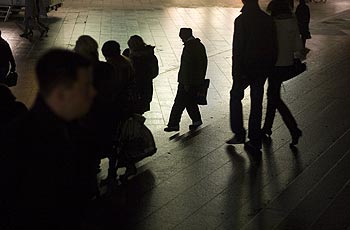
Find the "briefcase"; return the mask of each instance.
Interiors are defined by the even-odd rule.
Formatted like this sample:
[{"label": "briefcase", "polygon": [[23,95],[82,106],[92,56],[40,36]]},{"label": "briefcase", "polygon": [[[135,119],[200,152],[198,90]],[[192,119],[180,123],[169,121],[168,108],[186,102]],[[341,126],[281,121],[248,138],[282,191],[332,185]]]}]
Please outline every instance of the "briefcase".
[{"label": "briefcase", "polygon": [[205,78],[203,82],[198,89],[196,97],[197,104],[200,105],[207,105],[207,95],[210,82],[210,80]]}]

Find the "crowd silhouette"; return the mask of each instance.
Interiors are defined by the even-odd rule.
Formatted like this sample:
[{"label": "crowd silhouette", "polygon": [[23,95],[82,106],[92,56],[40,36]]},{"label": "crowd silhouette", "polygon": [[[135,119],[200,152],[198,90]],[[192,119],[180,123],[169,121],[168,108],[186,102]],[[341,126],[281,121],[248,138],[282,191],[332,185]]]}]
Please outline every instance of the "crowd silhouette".
[{"label": "crowd silhouette", "polygon": [[[120,44],[115,40],[106,41],[100,49],[106,61],[100,61],[98,44],[91,36],[83,35],[77,39],[74,50],[50,49],[36,63],[36,73],[39,89],[35,102],[29,110],[17,100],[6,85],[0,84],[1,145],[0,150],[0,180],[3,185],[0,194],[0,229],[93,229],[98,226],[89,226],[93,203],[101,199],[100,187],[105,184],[112,192],[116,186],[127,183],[130,177],[138,173],[135,163],[157,152],[152,134],[144,124],[145,120],[143,114],[150,110],[153,92],[153,79],[159,75],[158,60],[154,53],[155,47],[145,43],[140,35],[132,35],[127,43],[128,48],[121,52]],[[295,59],[305,59],[305,40],[311,38],[308,26],[310,16],[304,0],[300,0],[296,18],[294,15],[289,1],[273,0],[269,6],[270,15],[261,10],[257,0],[244,0],[241,14],[235,21],[232,55],[232,70],[233,84],[230,96],[230,114],[231,128],[234,135],[226,144],[244,144],[247,150],[254,154],[261,154],[262,143],[271,136],[275,110],[279,111],[292,137],[291,146],[297,145],[302,133],[290,111],[281,98],[280,89],[285,75],[292,75]],[[196,130],[203,124],[196,97],[205,78],[208,62],[205,47],[198,38],[193,37],[192,28],[181,28],[178,35],[184,44],[178,76],[178,90],[165,132],[178,131],[182,113],[186,109],[192,120],[190,131]],[[7,74],[16,70],[16,65],[10,48],[7,42],[1,38],[0,43],[1,57],[0,75],[3,84]],[[251,90],[251,108],[248,129],[248,142],[243,124],[242,100],[244,96],[244,90],[249,86]],[[109,159],[108,177],[99,184],[97,175],[100,170],[100,162],[104,157]],[[261,128],[264,85],[268,78],[267,103],[267,110],[263,127]],[[38,16],[26,18],[36,19],[42,36],[49,28],[41,28]],[[32,34],[28,21],[23,38]],[[118,176],[116,170],[121,167],[126,167],[125,173]]]}]

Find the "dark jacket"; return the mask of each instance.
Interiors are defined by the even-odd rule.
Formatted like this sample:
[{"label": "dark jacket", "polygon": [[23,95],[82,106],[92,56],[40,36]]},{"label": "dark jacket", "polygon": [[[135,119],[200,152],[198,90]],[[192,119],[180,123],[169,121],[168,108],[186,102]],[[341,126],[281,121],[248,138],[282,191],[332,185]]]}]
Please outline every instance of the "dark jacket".
[{"label": "dark jacket", "polygon": [[306,38],[310,38],[309,24],[310,20],[310,11],[308,6],[304,3],[305,4],[299,4],[296,9],[295,14],[298,21],[298,25],[300,34],[304,37]]},{"label": "dark jacket", "polygon": [[11,69],[14,70],[15,70],[16,66],[14,58],[10,47],[7,41],[0,37],[0,69],[3,68],[8,70],[9,69],[9,65],[11,62]]},{"label": "dark jacket", "polygon": [[64,121],[55,115],[39,96],[28,114],[9,128],[6,136],[2,137],[2,143],[0,147],[0,180],[2,184],[0,192],[0,214],[1,220],[0,225],[1,229],[51,229],[57,230],[78,229],[79,223],[82,217],[85,206],[90,198],[88,185],[90,170],[86,153],[80,152],[78,146],[74,143],[71,132],[71,124]]},{"label": "dark jacket", "polygon": [[194,38],[196,39],[191,39],[185,42],[182,54],[181,59],[180,67],[178,75],[178,82],[186,87],[196,87],[202,84],[206,74],[207,66],[208,62],[205,47],[198,38]]},{"label": "dark jacket", "polygon": [[5,128],[6,130],[6,126],[10,124],[13,120],[15,120],[23,115],[28,111],[25,105],[22,103],[16,100],[15,96],[13,95],[8,87],[2,84],[0,84],[0,134]]},{"label": "dark jacket", "polygon": [[[158,61],[154,53],[154,47],[149,45],[145,45],[142,49],[134,51],[128,55],[131,61],[134,70],[135,76],[136,85],[137,89],[140,94],[141,98],[141,103],[142,105],[139,112],[142,113],[150,110],[150,104],[152,100],[153,92],[153,85],[152,80],[159,74],[159,70]],[[129,51],[124,51],[125,55]]]},{"label": "dark jacket", "polygon": [[277,55],[277,41],[274,23],[272,17],[271,17],[261,10],[257,4],[245,4],[241,11],[243,13],[235,19],[234,26],[232,64],[232,72],[233,78],[238,77],[243,77],[255,78],[258,76],[263,76],[270,73],[276,61]]},{"label": "dark jacket", "polygon": [[94,65],[93,78],[93,82],[97,93],[90,111],[82,122],[82,123],[86,125],[88,131],[90,131],[91,139],[91,143],[95,144],[94,146],[90,146],[90,148],[95,148],[96,152],[96,163],[99,160],[102,154],[111,153],[113,136],[116,131],[118,110],[117,103],[119,93],[119,80],[112,65],[106,62],[99,61]]},{"label": "dark jacket", "polygon": [[117,81],[117,86],[116,97],[118,112],[118,121],[123,120],[129,118],[133,112],[133,106],[132,99],[137,93],[135,78],[134,69],[133,71],[132,65],[130,61],[126,56],[120,55],[121,56],[111,57],[108,61],[114,68],[114,73],[116,77]]}]

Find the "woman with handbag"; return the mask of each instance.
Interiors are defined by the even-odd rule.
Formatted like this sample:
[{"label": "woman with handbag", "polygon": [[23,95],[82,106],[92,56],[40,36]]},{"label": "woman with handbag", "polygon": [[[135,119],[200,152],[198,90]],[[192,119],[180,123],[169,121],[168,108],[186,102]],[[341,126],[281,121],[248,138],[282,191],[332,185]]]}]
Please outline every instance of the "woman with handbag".
[{"label": "woman with handbag", "polygon": [[265,120],[262,130],[262,134],[266,137],[266,136],[270,137],[272,133],[272,128],[276,110],[277,109],[281,115],[283,120],[290,132],[292,137],[291,146],[298,144],[299,139],[302,135],[302,131],[298,127],[295,119],[285,103],[282,101],[280,93],[281,85],[286,76],[290,75],[294,68],[294,58],[302,49],[302,45],[300,37],[296,18],[294,16],[287,2],[285,1],[276,1],[271,10],[271,15],[274,19],[276,27],[277,40],[278,44],[278,56],[273,73],[268,77],[267,102],[267,108]]}]

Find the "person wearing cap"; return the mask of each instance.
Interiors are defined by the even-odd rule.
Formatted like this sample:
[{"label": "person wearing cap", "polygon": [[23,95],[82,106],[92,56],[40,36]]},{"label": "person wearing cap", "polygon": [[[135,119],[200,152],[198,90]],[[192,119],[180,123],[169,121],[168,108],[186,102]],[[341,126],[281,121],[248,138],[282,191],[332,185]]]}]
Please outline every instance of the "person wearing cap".
[{"label": "person wearing cap", "polygon": [[200,39],[193,36],[191,28],[181,28],[180,31],[179,36],[182,40],[184,44],[178,76],[178,88],[177,93],[171,112],[168,124],[164,131],[168,132],[175,131],[179,131],[179,125],[183,111],[186,109],[193,123],[189,127],[190,130],[196,130],[202,123],[201,115],[196,101],[195,100],[195,96],[200,86],[203,82],[205,78],[208,63],[207,58],[206,50]]}]

